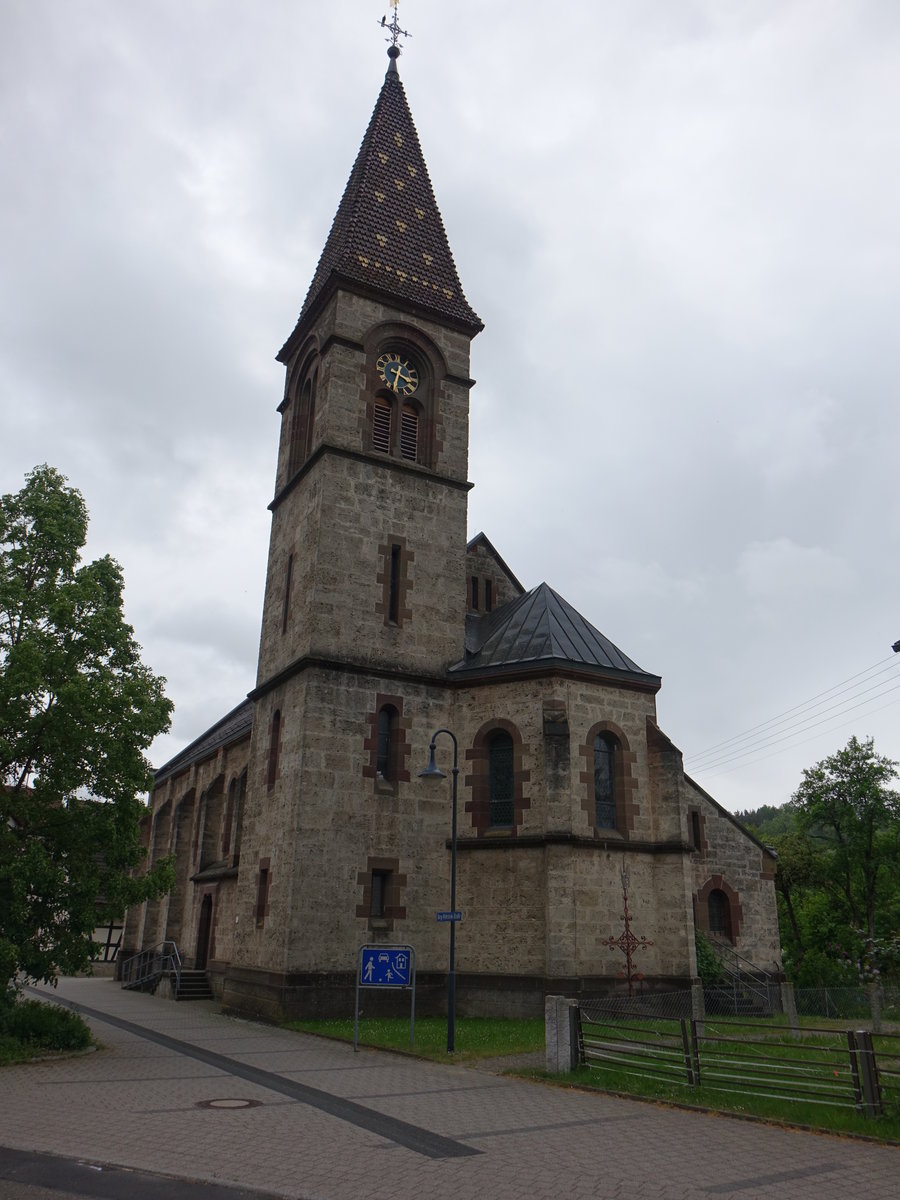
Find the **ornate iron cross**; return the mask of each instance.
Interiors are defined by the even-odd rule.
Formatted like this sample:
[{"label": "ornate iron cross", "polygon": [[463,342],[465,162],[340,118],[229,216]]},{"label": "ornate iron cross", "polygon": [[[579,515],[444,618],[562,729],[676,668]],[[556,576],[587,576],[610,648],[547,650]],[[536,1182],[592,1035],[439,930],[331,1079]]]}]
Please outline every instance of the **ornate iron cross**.
[{"label": "ornate iron cross", "polygon": [[399,37],[408,37],[412,36],[408,32],[401,29],[398,20],[398,0],[391,0],[391,6],[393,10],[392,20],[389,23],[386,16],[383,16],[380,23],[391,35],[390,39],[392,46],[397,47],[398,43]]},{"label": "ornate iron cross", "polygon": [[653,942],[645,937],[637,937],[631,930],[628,903],[628,891],[629,877],[627,868],[623,867],[621,872],[624,910],[624,932],[617,937],[608,937],[602,944],[612,948],[619,948],[626,956],[626,971],[618,973],[618,978],[627,978],[629,999],[634,997],[634,980],[639,981],[643,979],[643,974],[634,970],[633,956],[635,951],[652,946]]}]

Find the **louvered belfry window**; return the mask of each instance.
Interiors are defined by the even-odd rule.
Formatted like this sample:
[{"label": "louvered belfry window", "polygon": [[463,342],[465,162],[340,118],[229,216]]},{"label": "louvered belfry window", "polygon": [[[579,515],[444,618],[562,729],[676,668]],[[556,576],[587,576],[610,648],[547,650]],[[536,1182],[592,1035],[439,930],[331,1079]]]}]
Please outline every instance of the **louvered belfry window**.
[{"label": "louvered belfry window", "polygon": [[419,418],[416,409],[410,405],[404,405],[401,414],[401,457],[410,461],[416,461],[418,454],[418,430]]},{"label": "louvered belfry window", "polygon": [[390,453],[391,443],[391,433],[392,413],[390,403],[384,399],[379,397],[375,401],[373,420],[373,430],[372,434],[373,446],[376,451],[386,454]]},{"label": "louvered belfry window", "polygon": [[489,823],[491,827],[502,827],[514,825],[514,750],[512,737],[504,731],[499,731],[491,738],[488,749],[489,765]]}]

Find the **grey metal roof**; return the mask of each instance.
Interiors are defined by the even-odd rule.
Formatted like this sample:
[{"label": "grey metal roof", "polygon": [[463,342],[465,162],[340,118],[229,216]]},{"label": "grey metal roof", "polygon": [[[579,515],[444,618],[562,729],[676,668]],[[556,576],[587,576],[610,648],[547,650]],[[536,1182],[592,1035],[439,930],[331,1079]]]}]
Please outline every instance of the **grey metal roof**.
[{"label": "grey metal roof", "polygon": [[156,785],[194,763],[207,758],[223,745],[239,740],[251,732],[254,707],[253,701],[245,700],[173,758],[157,770],[154,777]]},{"label": "grey metal roof", "polygon": [[578,667],[626,677],[659,688],[661,678],[646,672],[621,651],[546,583],[541,584],[489,615],[467,621],[465,659],[453,666],[450,673],[455,676],[533,667]]}]

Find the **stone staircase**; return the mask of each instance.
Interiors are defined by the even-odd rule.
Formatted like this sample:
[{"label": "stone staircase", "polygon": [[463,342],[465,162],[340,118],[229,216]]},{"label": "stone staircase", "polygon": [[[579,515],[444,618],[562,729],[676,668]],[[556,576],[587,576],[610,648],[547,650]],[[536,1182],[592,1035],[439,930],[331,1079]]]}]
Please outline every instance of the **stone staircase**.
[{"label": "stone staircase", "polygon": [[176,1001],[200,1000],[207,1000],[215,998],[210,985],[208,974],[205,970],[182,969],[178,978],[172,978],[173,995]]},{"label": "stone staircase", "polygon": [[723,973],[723,979],[717,984],[704,986],[704,1000],[707,1014],[757,1017],[768,1016],[780,1009],[780,987],[776,976],[757,966],[723,941],[711,938],[711,942],[719,960]]}]

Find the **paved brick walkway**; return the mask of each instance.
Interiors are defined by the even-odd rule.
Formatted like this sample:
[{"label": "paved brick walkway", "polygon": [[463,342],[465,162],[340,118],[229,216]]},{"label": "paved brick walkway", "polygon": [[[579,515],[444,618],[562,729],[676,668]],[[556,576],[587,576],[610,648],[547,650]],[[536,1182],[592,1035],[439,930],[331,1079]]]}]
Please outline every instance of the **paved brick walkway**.
[{"label": "paved brick walkway", "polygon": [[263,1191],[294,1200],[455,1200],[482,1196],[497,1200],[534,1200],[588,1197],[659,1200],[790,1196],[792,1200],[897,1200],[900,1190],[900,1149],[796,1132],[516,1081],[461,1067],[445,1067],[305,1036],[222,1016],[209,1004],[175,1004],[122,990],[108,979],[61,980],[57,996],[104,1016],[90,1020],[104,1048],[92,1055],[4,1069],[0,1083],[0,1143],[15,1149],[42,1151]]}]

